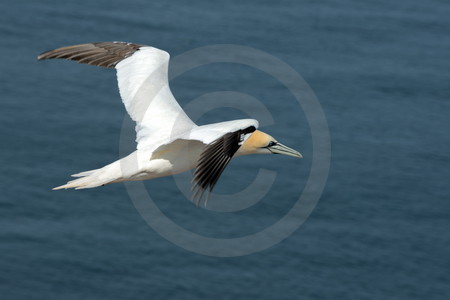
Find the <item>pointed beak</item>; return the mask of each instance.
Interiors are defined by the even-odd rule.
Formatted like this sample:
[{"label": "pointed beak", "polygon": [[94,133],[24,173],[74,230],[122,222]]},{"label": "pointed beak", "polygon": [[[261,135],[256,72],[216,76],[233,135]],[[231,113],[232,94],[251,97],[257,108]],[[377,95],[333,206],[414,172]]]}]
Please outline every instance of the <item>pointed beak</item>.
[{"label": "pointed beak", "polygon": [[291,156],[301,158],[303,158],[302,154],[295,150],[284,145],[280,143],[276,143],[276,144],[270,147],[266,147],[274,154],[279,154]]}]

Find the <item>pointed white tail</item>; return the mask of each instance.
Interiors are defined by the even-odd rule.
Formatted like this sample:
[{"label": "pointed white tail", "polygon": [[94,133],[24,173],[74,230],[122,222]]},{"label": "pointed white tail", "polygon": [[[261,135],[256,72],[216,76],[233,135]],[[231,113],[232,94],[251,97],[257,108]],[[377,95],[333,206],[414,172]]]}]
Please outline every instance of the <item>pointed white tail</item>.
[{"label": "pointed white tail", "polygon": [[73,177],[82,177],[77,179],[70,181],[63,185],[53,188],[53,190],[66,189],[72,188],[79,189],[93,188],[110,183],[120,181],[122,174],[119,161],[116,161],[99,169],[91,170],[71,175]]}]

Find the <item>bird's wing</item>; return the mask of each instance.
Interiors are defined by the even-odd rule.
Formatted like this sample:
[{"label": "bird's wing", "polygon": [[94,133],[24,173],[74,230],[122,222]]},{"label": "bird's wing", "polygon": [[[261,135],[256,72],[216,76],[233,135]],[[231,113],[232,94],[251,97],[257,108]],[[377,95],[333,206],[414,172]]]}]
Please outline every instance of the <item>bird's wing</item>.
[{"label": "bird's wing", "polygon": [[153,47],[123,42],[100,42],[64,47],[45,52],[38,56],[39,60],[56,58],[72,60],[82,63],[109,68],[116,68],[119,89],[122,100],[128,113],[136,123],[137,143],[137,149],[152,149],[162,144],[167,143],[185,132],[192,130],[196,126],[185,113],[171,93],[168,82],[168,65],[170,57],[167,52]]},{"label": "bird's wing", "polygon": [[205,191],[208,190],[208,196],[216,184],[220,176],[234,155],[245,140],[255,131],[258,126],[258,121],[251,119],[246,119],[212,124],[199,127],[191,131],[189,139],[194,140],[199,140],[207,144],[201,154],[197,164],[193,179],[193,199],[199,204]]}]

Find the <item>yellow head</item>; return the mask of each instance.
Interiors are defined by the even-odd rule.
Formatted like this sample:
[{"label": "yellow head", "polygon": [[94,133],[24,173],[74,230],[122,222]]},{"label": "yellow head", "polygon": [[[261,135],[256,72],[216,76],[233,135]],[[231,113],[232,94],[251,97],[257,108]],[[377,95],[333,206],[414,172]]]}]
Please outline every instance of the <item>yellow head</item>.
[{"label": "yellow head", "polygon": [[236,155],[261,154],[280,154],[292,156],[302,158],[302,155],[298,152],[278,142],[271,136],[259,130],[255,130],[244,142],[237,152]]}]

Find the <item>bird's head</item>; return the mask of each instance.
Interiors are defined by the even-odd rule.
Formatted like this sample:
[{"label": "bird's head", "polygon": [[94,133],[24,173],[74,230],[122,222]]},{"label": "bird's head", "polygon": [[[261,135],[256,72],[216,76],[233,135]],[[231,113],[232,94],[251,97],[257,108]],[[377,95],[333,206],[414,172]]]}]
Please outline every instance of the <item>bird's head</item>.
[{"label": "bird's head", "polygon": [[256,130],[247,138],[239,149],[237,154],[243,155],[252,154],[281,154],[301,158],[303,157],[299,152],[284,145],[280,143],[275,139],[271,136],[261,131]]}]

